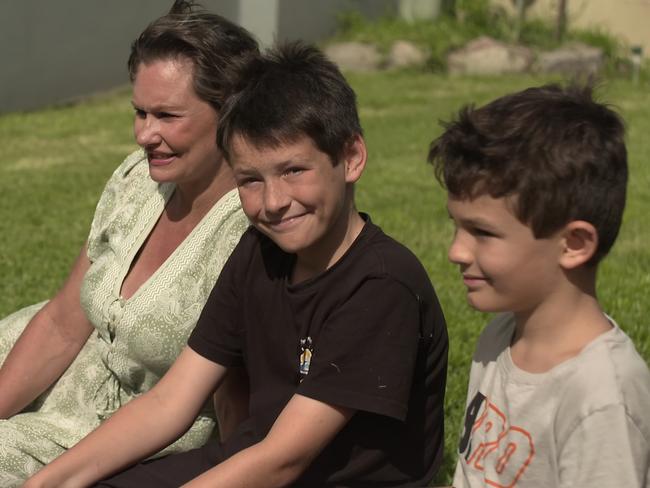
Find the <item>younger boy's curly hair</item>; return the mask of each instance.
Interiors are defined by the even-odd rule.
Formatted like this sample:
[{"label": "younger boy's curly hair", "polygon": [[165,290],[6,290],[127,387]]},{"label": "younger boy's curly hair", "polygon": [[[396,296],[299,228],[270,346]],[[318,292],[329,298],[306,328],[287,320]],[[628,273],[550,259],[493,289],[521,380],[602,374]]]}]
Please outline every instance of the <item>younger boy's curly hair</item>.
[{"label": "younger boy's curly hair", "polygon": [[592,223],[598,232],[599,246],[590,263],[595,264],[607,254],[617,237],[625,204],[628,173],[623,121],[613,110],[593,99],[591,86],[572,85],[565,88],[554,84],[528,89],[502,97],[480,108],[468,106],[461,109],[456,119],[442,125],[446,130],[431,143],[428,160],[434,167],[437,178],[454,198],[469,199],[486,194],[494,198],[511,197],[516,217],[531,228],[536,238],[548,237],[570,221],[583,220]]}]

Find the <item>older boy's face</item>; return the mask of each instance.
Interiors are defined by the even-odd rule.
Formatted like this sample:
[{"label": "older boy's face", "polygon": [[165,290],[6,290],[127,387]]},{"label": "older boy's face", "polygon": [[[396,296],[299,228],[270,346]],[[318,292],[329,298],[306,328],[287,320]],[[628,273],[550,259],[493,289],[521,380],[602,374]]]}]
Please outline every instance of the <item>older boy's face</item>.
[{"label": "older boy's face", "polygon": [[483,195],[471,200],[449,197],[447,205],[450,216],[455,225],[455,234],[448,253],[450,261],[459,265],[463,281],[467,289],[467,297],[470,304],[478,310],[489,312],[511,311],[516,312],[531,312],[550,297],[557,288],[562,272],[558,262],[562,248],[560,234],[543,239],[536,239],[530,228],[515,217],[506,199]]},{"label": "older boy's face", "polygon": [[253,225],[269,237],[286,252],[297,254],[299,259],[333,254],[340,243],[341,233],[345,234],[345,213],[351,208],[351,191],[347,184],[346,165],[343,161],[334,167],[329,156],[318,149],[310,138],[304,137],[293,143],[288,143],[276,148],[255,147],[239,136],[234,138],[230,161],[238,187],[243,210]]}]

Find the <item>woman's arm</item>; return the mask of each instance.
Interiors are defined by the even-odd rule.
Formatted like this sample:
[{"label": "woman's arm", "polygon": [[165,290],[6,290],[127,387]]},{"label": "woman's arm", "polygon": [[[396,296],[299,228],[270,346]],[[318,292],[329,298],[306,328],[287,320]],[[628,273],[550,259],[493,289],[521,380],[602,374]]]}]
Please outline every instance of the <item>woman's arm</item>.
[{"label": "woman's arm", "polygon": [[187,346],[167,373],[150,391],[135,399],[120,409],[109,419],[75,446],[37,473],[25,484],[24,488],[75,488],[89,485],[127,466],[156,452],[181,436],[190,426],[207,398],[225,375],[225,368],[204,358]]},{"label": "woman's arm", "polygon": [[0,418],[7,418],[19,412],[58,379],[76,357],[94,328],[86,317],[80,303],[80,289],[83,278],[90,265],[84,245],[72,268],[70,275],[55,297],[44,306],[30,321],[3,363],[0,372]]}]

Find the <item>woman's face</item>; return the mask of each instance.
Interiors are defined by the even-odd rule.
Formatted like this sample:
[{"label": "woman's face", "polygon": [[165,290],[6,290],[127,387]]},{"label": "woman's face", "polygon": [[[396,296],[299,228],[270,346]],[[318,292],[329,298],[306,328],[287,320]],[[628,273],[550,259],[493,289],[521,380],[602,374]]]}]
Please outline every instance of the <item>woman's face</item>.
[{"label": "woman's face", "polygon": [[164,59],[140,64],[133,85],[132,103],[135,110],[134,131],[136,141],[145,151],[148,159],[151,178],[158,182],[173,182],[180,185],[204,184],[216,175],[222,155],[216,146],[217,114],[211,105],[198,97],[193,88],[193,63],[186,59]]}]

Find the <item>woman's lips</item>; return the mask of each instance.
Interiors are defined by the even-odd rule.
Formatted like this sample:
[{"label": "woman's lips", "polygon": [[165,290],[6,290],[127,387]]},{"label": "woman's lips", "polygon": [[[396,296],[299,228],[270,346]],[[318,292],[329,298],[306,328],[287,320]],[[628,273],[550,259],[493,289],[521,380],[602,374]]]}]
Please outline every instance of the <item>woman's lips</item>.
[{"label": "woman's lips", "polygon": [[149,164],[156,166],[164,166],[170,164],[174,160],[176,156],[175,154],[159,153],[148,153],[147,155]]}]

